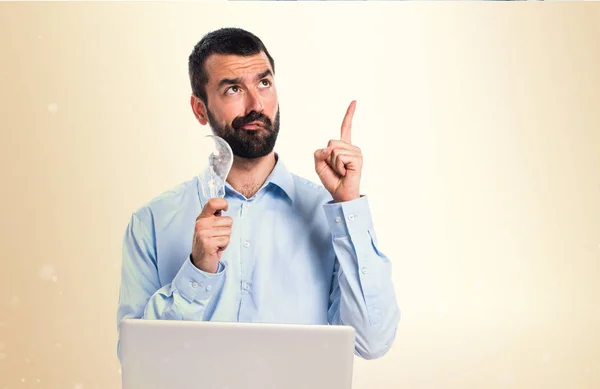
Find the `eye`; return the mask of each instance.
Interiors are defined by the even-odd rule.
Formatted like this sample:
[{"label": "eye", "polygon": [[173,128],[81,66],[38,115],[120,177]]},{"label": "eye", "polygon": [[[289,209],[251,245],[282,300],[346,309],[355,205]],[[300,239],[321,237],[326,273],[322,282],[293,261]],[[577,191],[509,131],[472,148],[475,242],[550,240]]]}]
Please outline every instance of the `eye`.
[{"label": "eye", "polygon": [[264,79],[260,81],[260,87],[267,88],[271,86],[271,81],[267,79]]},{"label": "eye", "polygon": [[239,87],[234,85],[226,89],[225,94],[232,94],[236,93],[240,91],[240,89]]}]

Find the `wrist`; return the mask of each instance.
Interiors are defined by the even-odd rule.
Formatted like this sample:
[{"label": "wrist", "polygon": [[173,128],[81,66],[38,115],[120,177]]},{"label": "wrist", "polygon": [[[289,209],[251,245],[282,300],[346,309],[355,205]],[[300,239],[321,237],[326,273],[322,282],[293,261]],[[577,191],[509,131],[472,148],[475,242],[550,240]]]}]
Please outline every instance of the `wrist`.
[{"label": "wrist", "polygon": [[335,203],[339,203],[353,201],[358,199],[361,197],[359,193],[355,194],[338,196],[332,196],[333,199]]},{"label": "wrist", "polygon": [[218,269],[218,263],[212,264],[205,261],[195,261],[193,255],[190,255],[190,260],[193,265],[198,269],[202,271],[207,273],[216,274]]}]

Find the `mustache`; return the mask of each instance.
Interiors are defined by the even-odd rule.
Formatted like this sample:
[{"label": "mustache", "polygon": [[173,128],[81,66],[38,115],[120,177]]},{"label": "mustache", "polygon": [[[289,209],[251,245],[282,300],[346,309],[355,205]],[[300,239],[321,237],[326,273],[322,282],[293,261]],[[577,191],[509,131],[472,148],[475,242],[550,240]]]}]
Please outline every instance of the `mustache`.
[{"label": "mustache", "polygon": [[244,116],[235,118],[232,123],[232,128],[235,130],[239,130],[243,126],[252,122],[261,122],[267,130],[271,131],[272,127],[272,123],[270,119],[265,115],[259,112],[255,111],[251,111],[250,113]]}]

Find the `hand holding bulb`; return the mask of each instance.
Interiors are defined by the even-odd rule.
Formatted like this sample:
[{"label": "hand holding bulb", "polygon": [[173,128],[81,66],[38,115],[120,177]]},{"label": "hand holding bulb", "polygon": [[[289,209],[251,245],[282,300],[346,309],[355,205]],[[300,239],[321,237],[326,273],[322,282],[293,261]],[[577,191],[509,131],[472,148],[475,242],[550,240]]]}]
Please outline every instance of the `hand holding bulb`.
[{"label": "hand holding bulb", "polygon": [[215,149],[209,156],[208,176],[200,176],[200,182],[204,196],[208,200],[196,220],[193,239],[191,259],[193,264],[202,271],[216,274],[222,253],[228,247],[232,225],[232,218],[227,216],[221,216],[221,211],[225,211],[229,208],[227,202],[224,198],[225,194],[225,183],[233,162],[233,154],[229,145],[220,137],[208,135],[214,139]]}]

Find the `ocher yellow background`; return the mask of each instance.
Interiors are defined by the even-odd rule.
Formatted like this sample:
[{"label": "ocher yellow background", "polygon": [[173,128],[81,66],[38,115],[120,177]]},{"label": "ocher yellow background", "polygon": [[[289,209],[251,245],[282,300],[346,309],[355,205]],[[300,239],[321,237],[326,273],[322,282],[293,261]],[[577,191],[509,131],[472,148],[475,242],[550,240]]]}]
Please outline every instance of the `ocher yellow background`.
[{"label": "ocher yellow background", "polygon": [[187,3],[0,3],[0,180],[2,188],[0,206],[0,388],[103,389],[120,388],[119,364],[116,355],[116,312],[119,282],[121,237],[131,212],[161,192],[195,175],[204,167],[209,129],[195,122],[188,103],[187,55],[206,31],[230,24],[247,28],[261,36],[276,60],[276,80],[281,98],[282,126],[277,150],[293,172],[314,180],[312,152],[337,136],[347,103],[358,99],[353,138],[365,155],[363,192],[369,196],[381,245],[394,264],[393,275],[403,316],[394,348],[382,360],[355,362],[355,388],[599,389],[600,383],[600,4],[480,3],[242,3],[210,4]]}]

